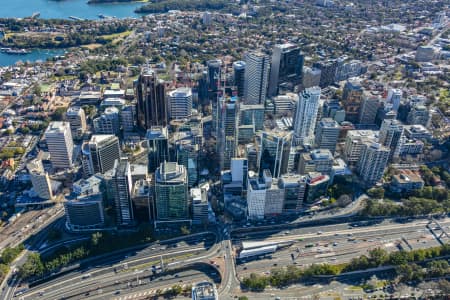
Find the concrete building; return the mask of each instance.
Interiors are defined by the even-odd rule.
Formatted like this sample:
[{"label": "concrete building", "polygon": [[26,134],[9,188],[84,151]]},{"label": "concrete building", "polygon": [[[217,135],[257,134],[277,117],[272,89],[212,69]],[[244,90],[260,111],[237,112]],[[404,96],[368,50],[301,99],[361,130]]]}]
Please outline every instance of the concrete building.
[{"label": "concrete building", "polygon": [[122,226],[129,226],[134,224],[135,219],[133,213],[132,200],[131,202],[132,181],[130,165],[127,159],[120,159],[116,160],[113,170],[112,181],[113,185],[117,225]]},{"label": "concrete building", "polygon": [[74,139],[78,139],[82,138],[83,135],[86,130],[86,116],[84,111],[81,107],[77,106],[73,106],[69,107],[66,113],[66,121],[70,123],[71,132],[72,136]]},{"label": "concrete building", "polygon": [[266,195],[264,211],[264,217],[271,217],[280,215],[283,211],[284,198],[285,190],[279,187],[277,179],[270,179],[266,184],[267,188],[266,189]]},{"label": "concrete building", "polygon": [[135,107],[131,105],[127,105],[123,106],[121,111],[120,114],[120,121],[122,128],[123,132],[131,132],[134,130],[135,124]]},{"label": "concrete building", "polygon": [[287,93],[287,94],[274,97],[273,96],[274,112],[275,114],[286,113],[293,113],[295,110],[296,105],[299,99],[299,98],[298,94],[291,93]]},{"label": "concrete building", "polygon": [[358,172],[361,178],[367,186],[372,186],[381,180],[389,160],[390,149],[386,147],[381,144],[372,142],[364,142],[362,151],[361,156],[358,163]]},{"label": "concrete building", "polygon": [[332,169],[333,163],[334,158],[332,153],[327,149],[316,149],[306,153],[302,153],[300,156],[298,171],[299,174],[306,174],[310,172],[317,172],[325,174],[330,174]]},{"label": "concrete building", "polygon": [[163,162],[155,173],[155,193],[156,215],[156,222],[163,222],[182,221],[189,220],[191,216],[190,211],[190,201],[188,193],[188,179],[187,172],[184,166],[179,165],[175,162]]},{"label": "concrete building", "polygon": [[322,196],[326,194],[329,182],[329,176],[327,175],[322,174],[318,172],[311,172],[306,175],[305,203],[312,203]]},{"label": "concrete building", "polygon": [[188,119],[192,114],[192,89],[185,87],[181,88],[177,88],[177,89],[168,93],[169,110],[170,120],[177,120]]},{"label": "concrete building", "polygon": [[84,143],[82,147],[82,159],[83,169],[86,177],[98,173],[105,173],[110,170],[114,168],[115,161],[120,158],[120,150],[119,139],[114,135],[93,135],[89,142]]},{"label": "concrete building", "polygon": [[195,284],[192,288],[192,300],[218,300],[219,298],[216,288],[214,284],[209,282],[202,282]]},{"label": "concrete building", "polygon": [[247,52],[245,56],[244,60],[246,64],[245,71],[244,101],[244,104],[265,104],[268,81],[270,64],[270,60],[269,56],[260,52]]},{"label": "concrete building", "polygon": [[379,133],[379,143],[389,148],[390,150],[390,160],[394,157],[398,157],[404,140],[405,139],[404,134],[404,130],[403,125],[400,121],[396,120],[391,120],[385,119],[382,124]]},{"label": "concrete building", "polygon": [[390,191],[398,193],[406,193],[410,192],[414,190],[419,190],[423,188],[424,182],[419,173],[415,171],[406,169],[399,169],[399,174],[395,174],[391,176]]},{"label": "concrete building", "polygon": [[278,44],[274,46],[270,70],[270,76],[268,90],[268,96],[274,96],[278,94],[280,86],[284,85],[287,90],[293,91],[294,87],[300,84],[301,82],[303,63],[303,56],[301,55],[299,46],[291,43],[287,43],[283,44]]},{"label": "concrete building", "polygon": [[392,104],[392,108],[394,111],[398,111],[402,98],[403,93],[402,90],[398,89],[393,89],[393,88],[389,90],[388,95],[388,101]]},{"label": "concrete building", "polygon": [[79,232],[82,231],[94,231],[100,229],[105,226],[104,210],[102,202],[102,198],[101,194],[88,195],[90,196],[81,197],[77,199],[64,202],[64,206],[66,219],[66,227],[71,231]]},{"label": "concrete building", "polygon": [[193,224],[207,224],[208,222],[208,199],[207,190],[203,188],[192,188],[190,191],[190,195],[192,206],[192,220]]},{"label": "concrete building", "polygon": [[407,123],[411,125],[423,125],[423,126],[427,127],[430,119],[430,113],[428,108],[424,105],[414,105],[409,112],[407,118]]},{"label": "concrete building", "polygon": [[346,162],[350,165],[356,165],[359,160],[363,151],[365,141],[366,142],[377,142],[377,137],[376,132],[371,130],[350,130],[347,132],[347,136],[345,140],[344,155]]},{"label": "concrete building", "polygon": [[380,97],[381,96],[368,93],[364,93],[360,111],[359,120],[359,124],[371,125],[375,124],[375,121],[377,114],[378,109],[380,105]]},{"label": "concrete building", "polygon": [[44,169],[41,160],[34,159],[30,163],[26,164],[30,175],[31,182],[33,186],[33,189],[40,199],[49,200],[53,199],[53,194],[51,182],[48,173]]},{"label": "concrete building", "polygon": [[143,222],[148,222],[154,219],[155,214],[154,209],[154,193],[152,183],[149,179],[140,179],[135,181],[131,193],[131,199],[133,207],[133,215],[136,220]]},{"label": "concrete building", "polygon": [[435,57],[435,48],[432,46],[419,46],[416,51],[415,60],[418,62],[431,62]]},{"label": "concrete building", "polygon": [[95,194],[99,194],[103,191],[101,191],[102,178],[99,176],[95,176],[95,175],[85,179],[81,179],[73,183],[72,189],[74,194],[78,196],[86,196]]},{"label": "concrete building", "polygon": [[352,122],[354,124],[358,124],[360,119],[363,94],[363,89],[359,82],[355,81],[347,81],[344,87],[342,101],[344,109],[345,109],[346,121]]},{"label": "concrete building", "polygon": [[316,124],[317,114],[318,114],[321,91],[320,87],[315,87],[306,89],[300,93],[295,113],[293,130],[294,132],[294,141],[296,145],[302,144],[304,145],[308,144],[311,145],[314,140],[314,129]]},{"label": "concrete building", "polygon": [[119,110],[115,107],[107,107],[103,113],[98,117],[93,120],[95,134],[105,134],[118,135],[120,132],[120,119]]},{"label": "concrete building", "polygon": [[321,70],[316,68],[303,67],[302,86],[303,90],[304,89],[312,87],[319,86],[321,81]]},{"label": "concrete building", "polygon": [[305,176],[297,175],[282,175],[278,181],[279,187],[284,190],[283,213],[297,213],[303,208],[303,204],[305,195],[306,187],[306,180]]},{"label": "concrete building", "polygon": [[315,144],[317,148],[330,150],[333,154],[335,152],[340,132],[340,127],[338,123],[334,120],[330,118],[323,118],[318,124],[317,131],[315,137]]},{"label": "concrete building", "polygon": [[338,67],[338,62],[335,60],[328,60],[326,61],[317,62],[313,64],[313,68],[319,69],[321,71],[320,82],[319,86],[322,88],[325,88],[335,83],[336,72]]},{"label": "concrete building", "polygon": [[241,182],[243,186],[244,190],[245,190],[247,186],[248,166],[248,160],[245,158],[237,158],[235,157],[231,159],[231,166],[230,171],[231,169],[232,182]]},{"label": "concrete building", "polygon": [[52,165],[54,169],[64,169],[71,168],[73,162],[72,160],[74,148],[73,143],[70,126],[70,122],[51,122],[47,128],[45,132],[45,138],[48,148],[51,157],[50,158]]},{"label": "concrete building", "polygon": [[135,90],[137,101],[136,111],[137,115],[137,124],[140,128],[145,130],[149,129],[153,126],[167,126],[167,106],[165,96],[165,86],[163,80],[158,80],[155,72],[151,69],[144,69],[141,73],[135,85]]}]

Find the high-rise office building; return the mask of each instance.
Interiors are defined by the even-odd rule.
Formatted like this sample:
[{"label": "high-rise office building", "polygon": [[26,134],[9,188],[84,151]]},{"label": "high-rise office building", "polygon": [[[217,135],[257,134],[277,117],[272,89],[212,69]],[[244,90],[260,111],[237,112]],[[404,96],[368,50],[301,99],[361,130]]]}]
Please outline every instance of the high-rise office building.
[{"label": "high-rise office building", "polygon": [[86,118],[84,110],[81,107],[77,106],[73,106],[69,107],[66,113],[66,119],[70,124],[71,131],[73,139],[80,139],[83,135],[86,130]]},{"label": "high-rise office building", "polygon": [[221,66],[222,64],[221,60],[215,59],[207,61],[207,77],[208,91],[210,94],[218,91],[220,87],[221,73]]},{"label": "high-rise office building", "polygon": [[428,124],[430,117],[430,113],[428,109],[425,105],[416,105],[412,106],[407,116],[407,123],[410,125],[422,125],[426,127],[428,126]]},{"label": "high-rise office building", "polygon": [[137,107],[136,111],[137,115],[137,125],[143,129],[149,129],[153,126],[167,126],[167,106],[165,96],[165,89],[164,82],[157,79],[156,73],[150,69],[144,69],[138,79],[135,86],[137,102]]},{"label": "high-rise office building", "polygon": [[190,210],[188,190],[188,182],[187,173],[185,167],[174,162],[163,162],[155,173],[155,193],[156,215],[156,221],[167,221],[188,220],[190,217]]},{"label": "high-rise office building", "polygon": [[147,131],[146,138],[148,142],[148,154],[149,170],[148,168],[149,173],[153,173],[164,161],[170,161],[169,156],[168,130],[167,127],[154,126]]},{"label": "high-rise office building", "polygon": [[284,189],[283,212],[288,213],[296,213],[300,211],[303,207],[304,200],[306,187],[306,180],[304,176],[296,175],[283,175],[278,182],[280,188]]},{"label": "high-rise office building", "polygon": [[66,218],[66,224],[69,230],[77,232],[82,231],[92,231],[92,230],[101,228],[105,225],[104,218],[104,211],[102,198],[101,194],[95,194],[91,195],[82,197],[64,202],[64,206]]},{"label": "high-rise office building", "polygon": [[315,149],[309,152],[301,154],[298,169],[298,173],[303,175],[312,172],[318,172],[324,174],[330,174],[332,170],[334,157],[330,150],[326,149]]},{"label": "high-rise office building", "polygon": [[71,168],[73,163],[72,159],[73,155],[73,142],[69,122],[51,122],[45,132],[45,138],[48,148],[50,154],[50,158],[52,165],[54,169],[62,169]]},{"label": "high-rise office building", "polygon": [[249,105],[241,104],[239,108],[239,125],[254,125],[254,127],[255,131],[262,130],[264,129],[265,109],[263,104]]},{"label": "high-rise office building", "polygon": [[244,100],[244,104],[264,104],[266,97],[268,82],[269,70],[270,64],[269,60],[269,56],[261,52],[248,52],[245,56],[244,60],[246,64],[245,73]]},{"label": "high-rise office building", "polygon": [[131,132],[134,130],[135,122],[135,106],[130,105],[126,105],[122,107],[120,114],[120,122],[122,126],[122,130],[125,132]]},{"label": "high-rise office building", "polygon": [[261,143],[259,149],[258,162],[260,174],[265,169],[269,169],[274,178],[277,178],[281,175],[287,172],[290,151],[290,147],[292,142],[292,136],[291,132],[283,131],[278,132],[274,131],[264,131],[261,135]]},{"label": "high-rise office building", "polygon": [[346,121],[352,122],[354,124],[359,124],[361,105],[362,105],[363,89],[361,85],[357,82],[353,81],[347,81],[344,87],[342,100],[343,106],[345,110],[345,115]]},{"label": "high-rise office building", "polygon": [[237,61],[233,63],[234,79],[234,85],[236,86],[237,90],[237,96],[241,99],[244,95],[245,75],[245,67],[246,65],[244,61]]},{"label": "high-rise office building", "polygon": [[299,98],[298,94],[292,93],[287,93],[284,95],[279,95],[272,98],[273,99],[274,111],[275,114],[286,113],[291,113],[294,111]]},{"label": "high-rise office building", "polygon": [[372,186],[381,179],[383,175],[388,162],[390,153],[390,149],[378,143],[368,142],[364,142],[362,151],[360,159],[358,163],[358,172],[361,178],[367,186]]},{"label": "high-rise office building", "polygon": [[36,159],[27,164],[27,166],[33,187],[33,189],[39,198],[47,200],[52,200],[53,196],[52,188],[48,173],[44,169],[41,160]]},{"label": "high-rise office building", "polygon": [[119,110],[115,107],[107,107],[104,112],[98,117],[93,120],[95,134],[107,134],[118,135],[120,132],[120,121]]},{"label": "high-rise office building", "polygon": [[121,159],[116,160],[114,165],[112,179],[114,195],[116,215],[116,221],[119,226],[128,226],[133,225],[134,221],[133,209],[132,204],[131,198],[132,186],[132,181],[130,164],[127,159],[119,158]]},{"label": "high-rise office building", "polygon": [[248,160],[245,158],[236,158],[236,157],[231,159],[231,164],[230,171],[231,169],[232,182],[241,182],[244,186],[244,190],[247,184],[248,168]]},{"label": "high-rise office building", "polygon": [[377,115],[378,109],[380,105],[380,96],[367,93],[364,93],[363,96],[359,119],[359,124],[365,124],[370,125],[375,124],[375,120]]},{"label": "high-rise office building", "polygon": [[338,139],[339,138],[340,128],[339,124],[334,120],[330,118],[324,118],[319,122],[317,131],[315,137],[315,143],[316,147],[323,149],[328,149],[333,153],[335,152]]},{"label": "high-rise office building", "polygon": [[185,87],[183,88],[179,88],[175,90],[168,93],[169,110],[170,120],[179,120],[186,119],[190,117],[192,113],[192,89]]},{"label": "high-rise office building", "polygon": [[297,104],[294,120],[294,134],[295,144],[312,144],[314,137],[314,130],[316,123],[317,116],[319,105],[321,90],[319,87],[312,87],[314,88],[309,88],[302,91],[299,96],[299,100]]},{"label": "high-rise office building", "polygon": [[280,85],[290,85],[289,90],[293,90],[293,88],[301,83],[303,63],[303,56],[301,55],[299,46],[289,43],[279,44],[275,45],[272,56],[272,59],[270,71],[270,77],[268,89],[268,95],[273,96],[277,95]]},{"label": "high-rise office building", "polygon": [[114,168],[115,161],[120,158],[120,149],[119,140],[116,136],[112,135],[93,135],[89,142],[84,143],[82,147],[82,157],[83,169],[85,173],[86,171],[85,177],[98,173],[104,173]]},{"label": "high-rise office building", "polygon": [[327,61],[317,62],[313,64],[313,67],[320,70],[321,71],[320,80],[320,85],[318,85],[322,88],[325,88],[333,84],[335,81],[336,72],[338,67],[338,62],[335,60],[329,60]]}]

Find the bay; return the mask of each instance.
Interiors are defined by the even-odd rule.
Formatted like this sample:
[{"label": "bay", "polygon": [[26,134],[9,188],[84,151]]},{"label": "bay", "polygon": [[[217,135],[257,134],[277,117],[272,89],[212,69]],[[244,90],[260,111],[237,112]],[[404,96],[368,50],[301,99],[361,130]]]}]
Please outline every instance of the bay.
[{"label": "bay", "polygon": [[72,16],[84,19],[99,19],[99,14],[118,18],[135,17],[140,16],[133,11],[144,3],[140,2],[120,3],[96,4],[87,4],[87,0],[0,0],[0,18],[8,17],[17,18],[29,17],[36,12],[40,12],[40,18],[51,19],[49,18],[63,19],[67,19]]},{"label": "bay", "polygon": [[48,49],[50,50],[42,49],[33,50],[28,54],[9,54],[0,52],[0,67],[13,65],[20,61],[23,62],[29,62],[44,61],[48,58],[65,54],[65,49]]}]

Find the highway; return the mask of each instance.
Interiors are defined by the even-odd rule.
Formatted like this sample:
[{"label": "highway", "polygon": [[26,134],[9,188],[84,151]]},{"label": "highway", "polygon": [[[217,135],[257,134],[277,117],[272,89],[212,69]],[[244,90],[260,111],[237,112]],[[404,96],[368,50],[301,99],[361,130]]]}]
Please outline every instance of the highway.
[{"label": "highway", "polygon": [[[182,262],[190,262],[189,258],[196,257],[192,261],[204,259],[217,253],[217,248],[214,244],[215,239],[214,235],[208,235],[204,237],[198,237],[188,238],[176,243],[168,243],[154,244],[140,251],[117,255],[116,257],[107,257],[104,262],[97,262],[97,266],[84,269],[76,270],[70,273],[31,288],[20,297],[24,299],[42,299],[41,293],[45,294],[45,299],[56,299],[76,297],[90,293],[94,290],[100,289],[107,291],[116,285],[125,284],[134,280],[138,277],[148,277],[152,272],[152,266],[159,267],[162,258],[164,266],[170,268]],[[16,290],[20,291],[20,287]]]},{"label": "highway", "polygon": [[[380,247],[390,252],[402,249],[407,250],[439,246],[440,244],[432,230],[427,227],[428,220],[416,220],[402,224],[398,224],[388,221],[375,226],[355,227],[350,223],[338,225],[299,229],[258,239],[245,241],[265,242],[290,242],[290,246],[279,250],[273,254],[269,258],[246,261],[237,265],[238,276],[243,277],[253,272],[268,274],[271,268],[284,266],[292,264],[303,267],[315,263],[323,263],[338,264],[346,262],[357,256],[366,255],[370,249]],[[450,219],[446,218],[440,221],[441,226],[448,230]],[[234,246],[239,248],[241,240],[234,240]],[[441,229],[436,229],[437,234],[441,233]]]}]

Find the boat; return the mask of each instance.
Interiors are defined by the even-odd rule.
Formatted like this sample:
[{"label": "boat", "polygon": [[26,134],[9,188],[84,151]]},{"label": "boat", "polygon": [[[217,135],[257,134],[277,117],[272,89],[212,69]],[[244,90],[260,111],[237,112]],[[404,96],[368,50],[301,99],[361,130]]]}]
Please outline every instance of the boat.
[{"label": "boat", "polygon": [[31,51],[24,49],[17,49],[5,48],[7,49],[1,52],[4,52],[8,54],[24,55],[27,54],[31,53]]},{"label": "boat", "polygon": [[84,19],[77,17],[73,16],[69,16],[69,20],[70,19],[78,21],[83,21]]},{"label": "boat", "polygon": [[40,16],[40,12],[34,12],[31,17],[33,19],[38,18]]}]

